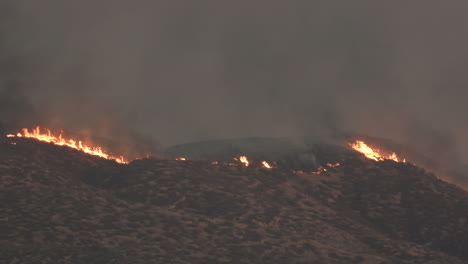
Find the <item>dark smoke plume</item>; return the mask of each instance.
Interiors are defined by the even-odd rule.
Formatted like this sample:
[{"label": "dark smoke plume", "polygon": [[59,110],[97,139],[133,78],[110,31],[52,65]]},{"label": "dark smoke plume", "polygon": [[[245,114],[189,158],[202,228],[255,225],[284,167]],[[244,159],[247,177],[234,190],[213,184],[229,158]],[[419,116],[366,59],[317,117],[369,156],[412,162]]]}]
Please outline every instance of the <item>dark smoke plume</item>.
[{"label": "dark smoke plume", "polygon": [[[15,97],[27,96],[25,100],[17,104],[20,113],[34,112],[45,125],[82,130],[87,133],[127,143],[137,134],[165,145],[201,140],[251,136],[321,136],[349,131],[393,140],[411,147],[438,162],[440,166],[463,170],[468,160],[466,105],[468,78],[465,72],[468,54],[468,19],[465,13],[468,3],[461,1],[393,1],[381,2],[368,0],[350,1],[216,1],[212,0],[192,1],[99,0],[69,1],[50,0],[36,1],[11,1],[7,14],[1,21],[1,52],[2,70],[15,70],[16,57],[21,66],[19,77],[14,78],[22,89]],[[14,123],[30,121],[20,115],[12,117],[9,110],[2,110],[2,119]],[[2,101],[12,102],[11,91],[2,93]]]}]

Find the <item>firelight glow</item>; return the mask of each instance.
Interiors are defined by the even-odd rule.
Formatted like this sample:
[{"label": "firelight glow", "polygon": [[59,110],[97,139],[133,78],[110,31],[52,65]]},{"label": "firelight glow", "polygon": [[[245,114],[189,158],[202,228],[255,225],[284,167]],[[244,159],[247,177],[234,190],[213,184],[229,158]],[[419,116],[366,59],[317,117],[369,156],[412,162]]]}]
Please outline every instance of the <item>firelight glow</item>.
[{"label": "firelight glow", "polygon": [[243,163],[245,166],[249,166],[249,162],[246,156],[240,156],[239,159],[239,161]]},{"label": "firelight glow", "polygon": [[101,146],[88,146],[83,144],[82,141],[78,141],[73,139],[65,139],[62,132],[57,136],[53,135],[49,129],[45,129],[44,128],[45,132],[41,132],[41,127],[37,127],[31,131],[26,128],[22,128],[22,133],[12,134],[6,136],[10,138],[16,137],[21,138],[32,138],[41,141],[55,144],[56,145],[69,147],[83,152],[92,155],[100,157],[105,159],[112,160],[122,164],[126,164],[128,163],[127,159],[122,156],[114,156],[103,151]]},{"label": "firelight glow", "polygon": [[270,168],[269,169],[273,167],[267,162],[266,161],[262,161],[262,165],[266,168]]},{"label": "firelight glow", "polygon": [[392,154],[388,155],[381,154],[379,149],[374,149],[368,146],[365,142],[358,140],[357,140],[353,143],[349,143],[350,146],[355,150],[363,154],[368,158],[376,161],[391,160],[395,161],[396,162],[406,162],[406,159],[401,159],[395,154],[397,153],[392,152]]}]

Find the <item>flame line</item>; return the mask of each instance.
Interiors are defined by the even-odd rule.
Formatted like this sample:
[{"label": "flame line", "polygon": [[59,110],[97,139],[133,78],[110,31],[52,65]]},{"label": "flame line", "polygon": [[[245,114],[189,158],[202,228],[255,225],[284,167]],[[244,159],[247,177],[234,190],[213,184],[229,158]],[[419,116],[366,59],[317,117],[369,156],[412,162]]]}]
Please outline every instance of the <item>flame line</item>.
[{"label": "flame line", "polygon": [[41,141],[56,144],[54,145],[64,146],[78,150],[88,154],[100,157],[105,159],[112,160],[122,164],[128,164],[127,159],[122,156],[114,156],[103,151],[101,147],[90,147],[82,143],[82,141],[78,141],[71,139],[65,139],[63,136],[63,131],[61,131],[59,135],[55,136],[51,133],[50,129],[45,129],[45,133],[41,133],[41,128],[38,126],[30,132],[27,128],[23,128],[21,133],[17,133],[16,135],[8,134],[7,137],[11,138],[15,137],[22,138],[32,138]]},{"label": "flame line", "polygon": [[368,146],[365,142],[360,140],[357,140],[353,143],[348,143],[353,149],[363,154],[364,155],[368,158],[376,161],[391,160],[395,161],[396,162],[406,162],[406,159],[400,159],[394,151],[393,153],[389,155],[385,155],[381,154],[379,149],[374,149]]}]

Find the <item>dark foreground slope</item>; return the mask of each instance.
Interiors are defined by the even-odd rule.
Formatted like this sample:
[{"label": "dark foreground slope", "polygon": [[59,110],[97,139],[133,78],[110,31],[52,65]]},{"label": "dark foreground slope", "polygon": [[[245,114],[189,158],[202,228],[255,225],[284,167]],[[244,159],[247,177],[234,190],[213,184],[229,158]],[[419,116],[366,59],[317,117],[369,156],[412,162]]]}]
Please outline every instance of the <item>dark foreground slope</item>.
[{"label": "dark foreground slope", "polygon": [[0,249],[0,263],[468,263],[466,247],[468,243],[468,195],[462,190],[441,181],[412,165],[389,162],[376,162],[354,157],[340,161],[342,165],[320,174],[293,173],[287,170],[277,169],[272,170],[223,165],[213,165],[208,162],[149,160],[135,161],[128,165],[121,165],[82,154],[76,151],[28,140],[15,139],[15,146],[8,139],[0,144]]}]

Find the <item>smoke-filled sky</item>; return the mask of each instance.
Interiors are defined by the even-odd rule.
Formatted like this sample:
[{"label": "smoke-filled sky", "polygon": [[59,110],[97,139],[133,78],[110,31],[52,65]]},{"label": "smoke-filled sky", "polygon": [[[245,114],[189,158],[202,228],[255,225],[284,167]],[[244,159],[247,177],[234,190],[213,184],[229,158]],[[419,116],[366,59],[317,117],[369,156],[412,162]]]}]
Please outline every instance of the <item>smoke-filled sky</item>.
[{"label": "smoke-filled sky", "polygon": [[386,137],[429,153],[440,152],[447,158],[468,162],[468,125],[466,116],[468,49],[468,2],[455,0],[395,1],[343,1],[329,0],[317,1],[251,0],[230,1],[208,0],[204,1],[84,0],[79,1],[47,0],[4,0],[0,7],[0,104],[0,116],[4,122],[17,122],[30,127],[40,120],[41,124],[68,129],[82,129],[105,136],[127,133],[148,137],[164,145],[210,139],[250,136],[302,136],[324,134],[334,131],[350,131],[373,136]]}]

